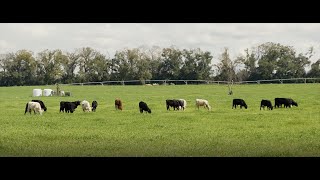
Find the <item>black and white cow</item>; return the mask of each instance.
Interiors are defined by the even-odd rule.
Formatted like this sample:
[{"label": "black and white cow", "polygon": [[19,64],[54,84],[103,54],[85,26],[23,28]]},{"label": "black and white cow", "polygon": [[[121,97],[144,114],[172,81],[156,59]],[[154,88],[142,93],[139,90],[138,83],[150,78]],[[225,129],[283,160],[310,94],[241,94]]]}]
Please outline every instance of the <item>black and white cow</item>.
[{"label": "black and white cow", "polygon": [[284,105],[284,107],[289,108],[287,107],[291,108],[292,106],[293,105],[298,107],[297,101],[296,103],[293,99],[289,98],[275,98],[275,109],[277,106],[278,108],[283,106],[281,105]]},{"label": "black and white cow", "polygon": [[248,106],[247,105],[243,99],[233,99],[233,102],[232,109],[235,108],[236,110],[237,105],[240,105],[240,109],[242,109],[243,105],[244,106],[246,110]]},{"label": "black and white cow", "polygon": [[266,106],[268,110],[272,110],[273,108],[272,104],[270,100],[261,100],[260,109],[260,111],[262,106],[263,110],[265,106]]},{"label": "black and white cow", "polygon": [[98,105],[97,101],[93,101],[92,104],[92,111],[95,112]]},{"label": "black and white cow", "polygon": [[183,111],[184,111],[187,105],[187,104],[186,100],[182,99],[179,99],[180,103],[180,105],[183,105],[179,107],[179,109],[183,109]]},{"label": "black and white cow", "polygon": [[179,100],[174,100],[176,99],[172,100],[166,100],[167,111],[168,110],[170,110],[170,107],[173,107],[175,111],[177,109],[178,110],[181,108],[178,108],[183,106],[183,102]]},{"label": "black and white cow", "polygon": [[80,106],[80,101],[69,102],[61,101],[60,104],[60,111],[69,113],[69,112],[73,113],[77,107],[79,104]]},{"label": "black and white cow", "polygon": [[140,113],[144,113],[142,112],[145,111],[149,113],[151,113],[151,110],[145,102],[141,101],[139,103],[139,107]]},{"label": "black and white cow", "polygon": [[40,103],[38,102],[33,102],[31,101],[27,103],[25,113],[26,115],[27,110],[31,115],[31,111],[35,112],[34,113],[34,114],[39,113],[41,116],[43,111],[44,111],[41,107]]},{"label": "black and white cow", "polygon": [[[33,100],[30,102],[38,102],[40,104],[41,108],[43,111],[47,111],[47,109],[44,103],[42,102],[44,101],[38,100]],[[28,106],[28,102],[26,105],[25,111],[25,115],[26,114]]]}]

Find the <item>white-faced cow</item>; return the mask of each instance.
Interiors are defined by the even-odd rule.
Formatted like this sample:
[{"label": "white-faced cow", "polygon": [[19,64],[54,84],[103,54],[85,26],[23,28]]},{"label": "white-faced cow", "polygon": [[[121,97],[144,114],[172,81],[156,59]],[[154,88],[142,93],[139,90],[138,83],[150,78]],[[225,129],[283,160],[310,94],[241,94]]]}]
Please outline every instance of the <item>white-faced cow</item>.
[{"label": "white-faced cow", "polygon": [[199,110],[199,108],[200,106],[204,106],[204,108],[208,108],[206,109],[211,110],[211,106],[209,104],[207,100],[201,99],[196,99],[196,105]]},{"label": "white-faced cow", "polygon": [[33,101],[27,103],[27,107],[26,111],[28,111],[31,115],[31,111],[34,111],[34,114],[39,113],[41,115],[42,115],[43,109],[42,110],[41,106],[39,102],[31,102]]},{"label": "white-faced cow", "polygon": [[145,111],[149,113],[151,113],[151,110],[145,102],[141,101],[139,103],[139,107],[140,113],[144,113],[142,112]]},{"label": "white-faced cow", "polygon": [[272,110],[273,108],[272,104],[270,100],[261,100],[260,109],[261,111],[261,106],[264,110],[265,106],[266,106],[268,110]]},{"label": "white-faced cow", "polygon": [[186,110],[185,109],[187,105],[187,104],[186,100],[182,99],[178,99],[180,100],[180,104],[182,104],[182,106],[179,106],[179,110],[180,109]]},{"label": "white-faced cow", "polygon": [[83,112],[91,112],[92,109],[89,102],[85,100],[84,99],[81,103]]},{"label": "white-faced cow", "polygon": [[232,108],[233,110],[233,106],[236,110],[237,105],[240,105],[240,109],[242,109],[243,105],[244,106],[246,110],[248,106],[247,105],[243,99],[233,99],[233,103]]}]

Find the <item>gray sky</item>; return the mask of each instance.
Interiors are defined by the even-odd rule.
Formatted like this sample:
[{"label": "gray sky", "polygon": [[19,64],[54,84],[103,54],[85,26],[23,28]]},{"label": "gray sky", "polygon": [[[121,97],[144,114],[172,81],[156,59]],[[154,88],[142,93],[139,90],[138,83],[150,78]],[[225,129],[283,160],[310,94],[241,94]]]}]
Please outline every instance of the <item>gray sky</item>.
[{"label": "gray sky", "polygon": [[59,49],[70,52],[82,47],[91,47],[112,58],[116,50],[121,50],[124,48],[136,48],[142,46],[153,47],[151,46],[169,47],[173,45],[180,49],[200,48],[202,50],[211,52],[216,59],[222,52],[224,47],[229,47],[231,58],[234,58],[240,54],[243,54],[244,49],[254,47],[266,42],[273,42],[293,46],[298,53],[307,51],[309,47],[314,46],[315,54],[311,60],[314,62],[320,58],[320,23],[91,23],[87,24],[81,23],[0,23],[0,53],[14,52],[21,49],[25,49],[30,50],[36,53],[46,49],[54,50]]}]

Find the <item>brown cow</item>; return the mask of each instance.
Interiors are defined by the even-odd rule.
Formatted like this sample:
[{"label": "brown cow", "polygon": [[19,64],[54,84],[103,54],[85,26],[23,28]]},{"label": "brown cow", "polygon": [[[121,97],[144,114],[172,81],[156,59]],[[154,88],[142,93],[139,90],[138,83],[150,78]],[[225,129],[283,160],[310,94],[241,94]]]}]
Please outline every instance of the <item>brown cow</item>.
[{"label": "brown cow", "polygon": [[118,97],[115,101],[115,106],[116,110],[120,109],[121,110],[123,109],[122,105],[122,102]]}]

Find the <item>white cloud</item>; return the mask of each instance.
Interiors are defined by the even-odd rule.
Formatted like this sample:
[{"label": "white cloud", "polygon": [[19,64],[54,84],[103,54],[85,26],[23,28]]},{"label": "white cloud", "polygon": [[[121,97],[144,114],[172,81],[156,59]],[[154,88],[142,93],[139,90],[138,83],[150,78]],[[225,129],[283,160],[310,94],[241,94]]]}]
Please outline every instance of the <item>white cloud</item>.
[{"label": "white cloud", "polygon": [[198,48],[209,51],[216,57],[222,53],[224,47],[228,47],[232,58],[244,52],[244,49],[253,47],[266,42],[274,42],[292,46],[299,52],[306,52],[310,46],[314,46],[316,54],[313,60],[319,59],[320,37],[319,33],[320,29],[320,24],[314,23],[294,23],[290,24],[280,23],[112,23],[108,24],[100,23],[54,23],[46,24],[47,23],[8,24],[4,23],[0,25],[1,32],[0,35],[0,53],[13,52],[20,49],[27,49],[36,52],[46,49],[60,49],[68,51],[72,51],[77,48],[88,46],[98,50],[102,53],[108,52],[111,56],[118,50],[125,48],[135,48],[144,45],[151,46],[169,47],[173,45],[179,48]]}]

